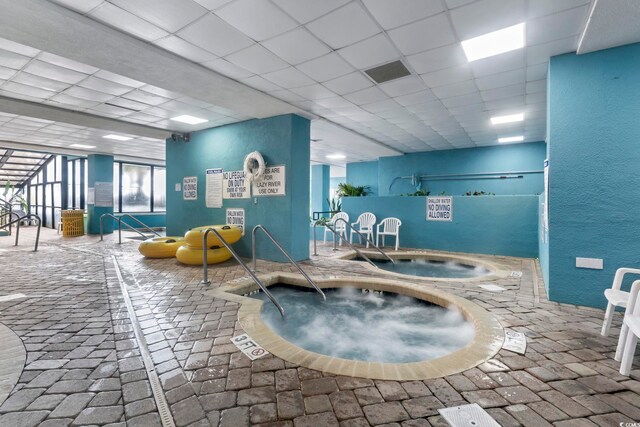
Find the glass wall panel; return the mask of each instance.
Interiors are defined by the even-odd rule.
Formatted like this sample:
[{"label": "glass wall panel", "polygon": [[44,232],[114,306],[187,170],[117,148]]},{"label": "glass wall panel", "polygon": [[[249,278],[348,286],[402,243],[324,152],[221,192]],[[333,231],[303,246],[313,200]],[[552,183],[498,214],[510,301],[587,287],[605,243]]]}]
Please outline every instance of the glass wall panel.
[{"label": "glass wall panel", "polygon": [[162,212],[166,211],[166,169],[164,168],[154,167],[154,181],[153,185],[154,191],[154,212]]},{"label": "glass wall panel", "polygon": [[150,197],[151,175],[151,167],[147,166],[127,164],[122,164],[122,212],[146,212],[150,211]]},{"label": "glass wall panel", "polygon": [[119,204],[120,186],[120,177],[119,173],[120,167],[120,163],[114,161],[113,168],[113,192],[114,200],[113,204],[114,208],[114,212],[121,212]]}]

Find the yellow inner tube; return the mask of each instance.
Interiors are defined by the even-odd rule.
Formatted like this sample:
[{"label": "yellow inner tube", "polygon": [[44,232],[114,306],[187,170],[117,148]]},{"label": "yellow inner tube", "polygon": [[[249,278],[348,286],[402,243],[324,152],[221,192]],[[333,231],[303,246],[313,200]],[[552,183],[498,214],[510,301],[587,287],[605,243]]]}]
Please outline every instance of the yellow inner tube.
[{"label": "yellow inner tube", "polygon": [[138,249],[141,254],[148,258],[171,258],[175,257],[177,249],[185,244],[184,237],[174,237],[168,236],[166,237],[156,237],[145,240],[140,244]]},{"label": "yellow inner tube", "polygon": [[[177,250],[176,257],[180,263],[191,265],[203,265],[203,249],[199,249],[188,246],[182,246]],[[225,248],[213,248],[207,250],[207,264],[212,264],[221,263],[228,260],[232,257],[230,251]]]},{"label": "yellow inner tube", "polygon": [[[213,228],[217,230],[228,244],[232,244],[240,240],[242,236],[242,228],[237,226],[221,225],[197,227],[186,232],[184,239],[186,244],[192,248],[203,249],[203,236],[205,231],[209,228]],[[207,237],[207,247],[211,248],[214,246],[223,247],[222,243],[214,233],[210,232]]]}]

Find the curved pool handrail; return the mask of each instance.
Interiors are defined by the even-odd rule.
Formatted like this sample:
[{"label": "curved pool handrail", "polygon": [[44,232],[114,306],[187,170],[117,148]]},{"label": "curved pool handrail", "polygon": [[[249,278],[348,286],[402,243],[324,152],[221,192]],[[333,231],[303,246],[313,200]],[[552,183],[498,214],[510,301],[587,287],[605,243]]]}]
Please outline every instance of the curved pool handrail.
[{"label": "curved pool handrail", "polygon": [[155,235],[161,238],[161,235],[136,218],[128,214],[121,215],[117,217],[114,215],[109,213],[105,213],[100,216],[100,230],[101,242],[103,239],[103,220],[105,217],[109,217],[118,222],[118,243],[121,244],[122,236],[121,238],[122,225],[126,226],[129,229],[137,233],[141,236],[147,238],[147,236],[143,233],[134,227],[121,220],[124,218],[130,218],[141,225]]},{"label": "curved pool handrail", "polygon": [[39,243],[39,240],[42,222],[41,218],[35,214],[29,213],[8,223],[4,225],[6,226],[15,223],[17,224],[16,229],[16,238],[14,246],[18,246],[19,233],[20,227],[21,222],[27,218],[34,218],[38,221],[38,225],[36,237],[35,241],[34,252],[37,252]]},{"label": "curved pool handrail", "polygon": [[[375,268],[380,268],[376,264],[372,262],[369,258],[350,242],[346,239],[342,237],[332,225],[328,223],[324,223],[326,224],[319,224],[326,227],[334,234],[334,250],[337,250],[335,243],[336,243],[336,235],[340,238],[362,258]],[[314,245],[314,255],[317,256],[316,230],[316,226],[319,225],[318,222],[316,222],[313,229]]]},{"label": "curved pool handrail", "polygon": [[[124,218],[129,218],[134,221],[140,225],[145,229],[149,231],[158,237],[162,236],[157,232],[133,216],[129,214],[124,214],[119,216],[119,228],[121,228],[122,220]],[[139,232],[139,231],[128,224],[124,223],[127,226],[132,229],[136,231],[144,237],[146,237],[143,233]]]},{"label": "curved pool handrail", "polygon": [[208,285],[211,283],[208,279],[208,275],[207,252],[208,246],[207,242],[209,233],[212,232],[217,236],[220,241],[242,267],[276,307],[283,318],[285,315],[284,309],[267,288],[250,269],[216,229],[210,227],[205,230],[203,236],[203,280],[200,284]]},{"label": "curved pool handrail", "polygon": [[115,220],[116,221],[118,221],[118,218],[112,214],[108,213],[107,213],[100,215],[100,240],[103,241],[103,221],[105,217],[109,217]]},{"label": "curved pool handrail", "polygon": [[257,271],[256,262],[256,231],[261,230],[298,270],[308,282],[322,297],[324,301],[326,301],[326,297],[324,293],[311,278],[301,267],[286,251],[276,240],[266,228],[259,224],[253,228],[252,233],[252,257],[253,271],[256,272]]},{"label": "curved pool handrail", "polygon": [[[357,233],[361,238],[364,237],[366,241],[370,243],[374,248],[395,265],[395,261],[387,254],[378,247],[368,236],[363,234],[357,230],[350,224],[345,220],[341,218],[335,219],[335,223],[342,221],[347,227],[351,229],[351,232]],[[335,250],[336,241],[334,237],[334,248]],[[344,241],[347,241],[341,236],[339,237]],[[335,238],[335,232],[334,235]],[[354,247],[356,246],[351,246]]]}]

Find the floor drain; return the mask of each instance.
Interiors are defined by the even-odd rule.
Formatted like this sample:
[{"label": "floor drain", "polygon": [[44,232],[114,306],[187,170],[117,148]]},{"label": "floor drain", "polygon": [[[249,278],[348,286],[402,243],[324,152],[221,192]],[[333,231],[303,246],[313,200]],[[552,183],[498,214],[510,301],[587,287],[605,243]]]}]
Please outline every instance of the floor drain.
[{"label": "floor drain", "polygon": [[477,404],[472,404],[440,409],[438,411],[451,427],[501,427],[486,411]]}]

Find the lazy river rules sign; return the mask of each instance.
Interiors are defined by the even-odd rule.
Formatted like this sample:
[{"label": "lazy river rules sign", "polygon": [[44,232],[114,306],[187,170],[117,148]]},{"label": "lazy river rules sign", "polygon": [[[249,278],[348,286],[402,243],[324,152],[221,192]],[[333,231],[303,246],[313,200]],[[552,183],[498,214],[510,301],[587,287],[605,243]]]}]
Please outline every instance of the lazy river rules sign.
[{"label": "lazy river rules sign", "polygon": [[281,196],[285,195],[285,166],[275,166],[271,167],[266,167],[264,175],[259,181],[254,181],[252,184],[252,190],[253,196]]},{"label": "lazy river rules sign", "polygon": [[453,202],[452,197],[445,197],[441,196],[439,197],[427,197],[426,218],[427,221],[452,221],[452,216],[453,212],[452,207]]}]

